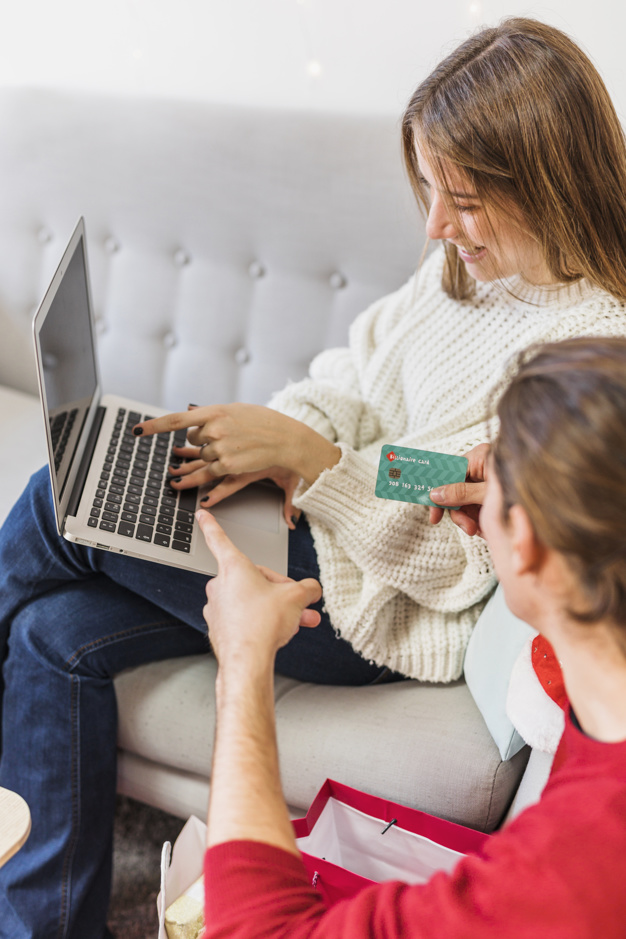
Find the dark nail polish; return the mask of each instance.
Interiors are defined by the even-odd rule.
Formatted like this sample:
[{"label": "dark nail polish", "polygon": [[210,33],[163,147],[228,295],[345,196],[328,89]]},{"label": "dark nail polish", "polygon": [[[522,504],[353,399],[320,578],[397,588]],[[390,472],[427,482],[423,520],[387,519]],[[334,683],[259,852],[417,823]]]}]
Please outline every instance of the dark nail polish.
[{"label": "dark nail polish", "polygon": [[133,434],[136,436],[141,436],[143,433],[143,428],[138,426],[137,426],[133,428]]},{"label": "dark nail polish", "polygon": [[193,403],[189,403],[191,404],[188,404],[188,408],[196,408],[200,406],[198,405]]}]

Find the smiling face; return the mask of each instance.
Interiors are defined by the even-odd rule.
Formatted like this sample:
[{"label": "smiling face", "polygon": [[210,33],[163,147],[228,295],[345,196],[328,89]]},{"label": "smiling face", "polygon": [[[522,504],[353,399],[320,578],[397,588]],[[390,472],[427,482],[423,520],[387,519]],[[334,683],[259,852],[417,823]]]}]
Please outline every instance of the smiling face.
[{"label": "smiling face", "polygon": [[417,160],[423,183],[430,193],[430,205],[426,227],[427,236],[433,240],[444,240],[455,245],[469,275],[478,281],[488,282],[497,279],[521,275],[530,283],[538,285],[549,284],[553,281],[538,243],[525,229],[522,215],[514,206],[506,216],[494,209],[488,210],[480,201],[470,180],[455,167],[444,162],[442,166],[445,179],[441,181],[438,169],[432,165],[420,148],[416,147]]}]

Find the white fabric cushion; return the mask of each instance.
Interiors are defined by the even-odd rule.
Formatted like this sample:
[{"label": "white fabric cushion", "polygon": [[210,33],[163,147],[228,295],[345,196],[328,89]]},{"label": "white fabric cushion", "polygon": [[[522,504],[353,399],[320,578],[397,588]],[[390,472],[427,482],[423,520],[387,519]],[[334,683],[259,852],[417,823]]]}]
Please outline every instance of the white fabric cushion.
[{"label": "white fabric cushion", "polygon": [[17,391],[0,385],[0,432],[3,442],[0,451],[0,478],[2,482],[0,489],[0,523],[3,522],[11,508],[24,488],[30,475],[46,462],[46,450],[42,414],[39,399],[29,394]]},{"label": "white fabric cushion", "polygon": [[499,750],[503,760],[508,760],[524,746],[524,741],[507,715],[506,705],[510,679],[514,665],[524,644],[538,632],[511,613],[506,604],[503,591],[499,585],[485,608],[474,629],[466,653],[464,664],[464,672],[467,685]]}]

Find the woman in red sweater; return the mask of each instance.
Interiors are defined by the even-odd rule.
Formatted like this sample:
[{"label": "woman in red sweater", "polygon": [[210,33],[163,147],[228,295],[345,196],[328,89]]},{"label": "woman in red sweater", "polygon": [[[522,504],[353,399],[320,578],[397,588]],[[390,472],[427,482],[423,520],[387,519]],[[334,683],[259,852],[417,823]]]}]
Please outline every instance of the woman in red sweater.
[{"label": "woman in red sweater", "polygon": [[236,550],[207,512],[197,513],[207,541],[220,562],[220,575],[208,585],[205,612],[218,662],[218,717],[205,866],[207,937],[441,937],[445,939],[548,937],[555,939],[615,939],[626,936],[626,575],[626,339],[572,339],[540,348],[526,357],[497,407],[500,429],[487,462],[486,493],[479,519],[510,609],[545,635],[561,663],[570,706],[553,770],[541,799],[488,841],[481,855],[463,858],[451,874],[438,872],[426,885],[410,886],[395,881],[371,887],[328,910],[310,884],[297,849],[280,786],[273,709],[273,662],[276,651],[300,626],[313,626],[317,615],[305,608],[320,595],[316,581],[291,582],[257,569]]}]

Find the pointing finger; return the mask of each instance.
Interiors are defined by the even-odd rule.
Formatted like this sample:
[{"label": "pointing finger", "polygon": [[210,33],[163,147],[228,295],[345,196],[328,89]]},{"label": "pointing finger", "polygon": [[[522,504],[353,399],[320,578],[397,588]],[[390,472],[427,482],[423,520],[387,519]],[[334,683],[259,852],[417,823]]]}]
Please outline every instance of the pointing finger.
[{"label": "pointing finger", "polygon": [[195,427],[209,419],[210,408],[203,408],[190,409],[185,412],[176,412],[142,422],[133,427],[133,435],[138,436],[145,436]]},{"label": "pointing finger", "polygon": [[218,562],[218,566],[220,566],[229,559],[242,556],[240,552],[228,537],[214,517],[205,510],[201,509],[196,512],[196,518],[205,538],[206,543]]}]

